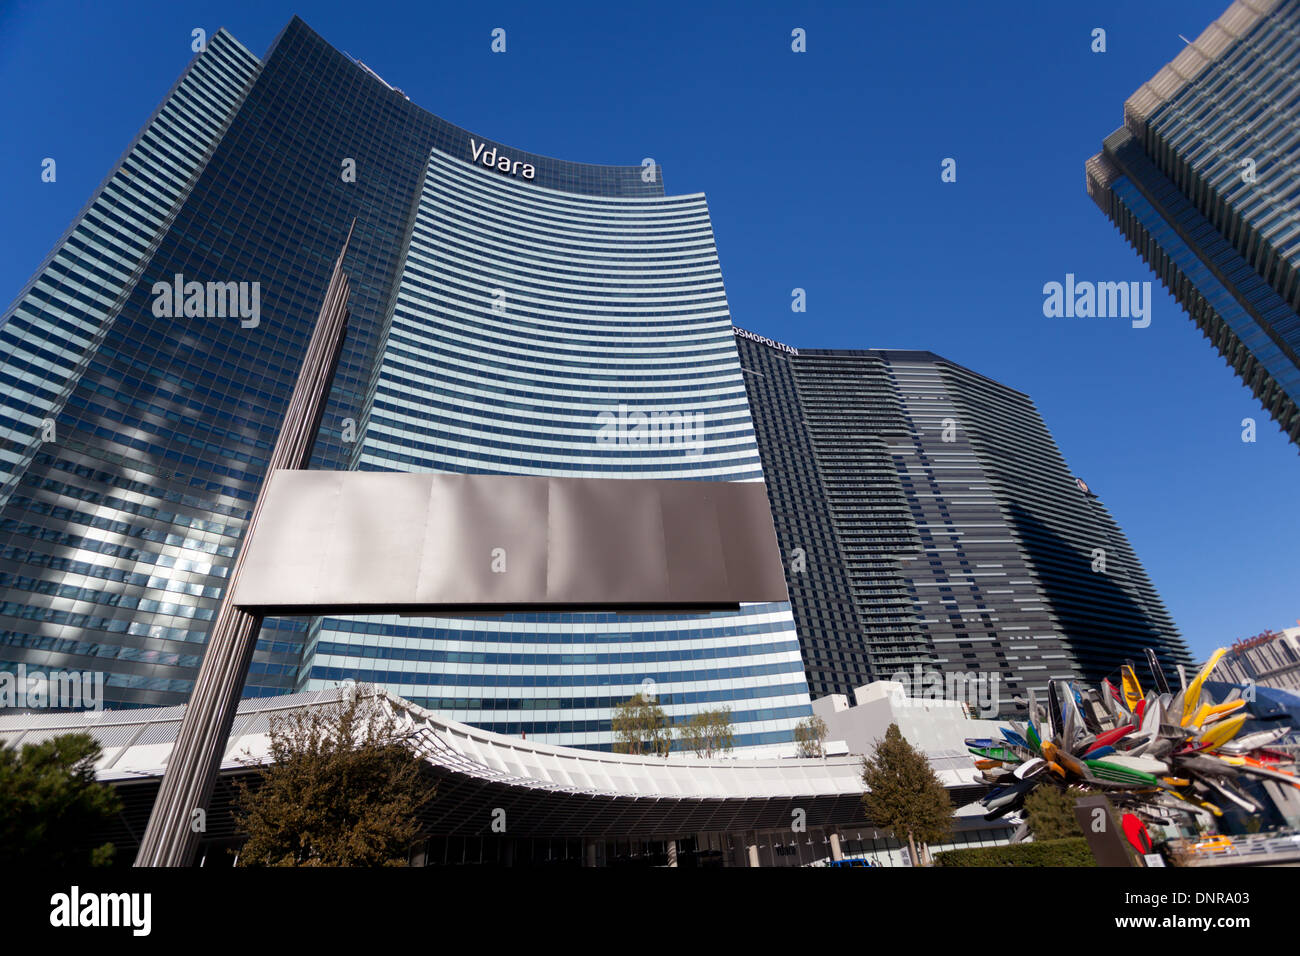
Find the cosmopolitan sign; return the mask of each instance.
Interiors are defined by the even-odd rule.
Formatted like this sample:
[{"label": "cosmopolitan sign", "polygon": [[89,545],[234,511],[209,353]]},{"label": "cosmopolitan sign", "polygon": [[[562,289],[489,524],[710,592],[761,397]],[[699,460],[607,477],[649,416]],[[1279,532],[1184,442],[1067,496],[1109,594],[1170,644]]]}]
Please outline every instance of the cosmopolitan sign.
[{"label": "cosmopolitan sign", "polygon": [[753,333],[738,327],[733,326],[734,335],[751,340],[781,350],[794,355],[799,355],[797,348],[776,341],[767,337]]},{"label": "cosmopolitan sign", "polygon": [[471,137],[471,145],[474,162],[481,162],[484,166],[493,167],[507,174],[514,176],[520,175],[527,180],[533,180],[535,176],[535,166],[511,159],[503,154],[499,156],[496,147],[486,148],[486,143],[478,143]]}]

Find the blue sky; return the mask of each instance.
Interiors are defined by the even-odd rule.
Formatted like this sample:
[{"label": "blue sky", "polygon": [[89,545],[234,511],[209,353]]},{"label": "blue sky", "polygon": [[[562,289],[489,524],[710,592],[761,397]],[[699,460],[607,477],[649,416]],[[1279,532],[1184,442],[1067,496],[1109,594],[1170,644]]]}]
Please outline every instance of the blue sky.
[{"label": "blue sky", "polygon": [[[637,164],[648,155],[662,164],[669,193],[707,193],[734,320],[739,325],[803,347],[926,348],[1032,395],[1073,469],[1100,495],[1126,532],[1198,658],[1222,642],[1293,624],[1299,615],[1300,457],[1158,282],[1149,329],[1118,319],[1049,319],[1042,316],[1043,284],[1072,274],[1096,281],[1149,281],[1152,275],[1085,194],[1083,162],[1121,122],[1122,101],[1227,8],[1228,0],[1147,0],[1143,3],[874,3],[795,5],[660,3],[474,4],[147,0],[129,4],[0,2],[0,124],[7,144],[0,154],[0,298],[15,295],[189,61],[191,29],[226,27],[259,57],[293,13],[431,111],[504,144],[582,162]],[[58,160],[57,183],[40,182],[40,162]],[[957,159],[957,183],[940,182],[940,162]],[[808,52],[790,52],[793,28],[806,29]],[[789,310],[794,287],[807,290],[807,313]],[[506,29],[506,54],[489,51],[494,27]],[[1107,52],[1091,53],[1091,30],[1107,30]],[[1241,420],[1258,421],[1258,441],[1241,442]]]}]

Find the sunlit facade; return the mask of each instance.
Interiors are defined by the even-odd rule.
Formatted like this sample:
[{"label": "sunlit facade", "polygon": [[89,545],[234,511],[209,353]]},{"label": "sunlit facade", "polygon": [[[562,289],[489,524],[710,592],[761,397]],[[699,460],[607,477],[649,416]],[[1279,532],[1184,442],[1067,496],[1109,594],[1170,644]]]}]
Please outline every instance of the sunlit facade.
[{"label": "sunlit facade", "polygon": [[[474,160],[474,152],[516,163],[514,150],[472,139],[468,156],[432,151],[395,307],[378,367],[356,466],[362,469],[587,477],[760,480],[762,475],[704,196],[609,196],[545,187]],[[809,706],[789,605],[748,605],[736,613],[678,615],[528,614],[480,618],[326,620],[309,645],[301,688],[316,689],[348,676],[377,683],[450,717],[492,730],[557,743],[604,748],[613,742],[608,720],[616,704],[649,687],[671,718],[730,706],[739,746],[784,743]],[[633,167],[603,171],[639,184],[658,182],[659,171]],[[553,181],[552,160],[529,155],[538,180]]]},{"label": "sunlit facade", "polygon": [[[106,707],[168,705],[187,699],[337,253],[356,220],[344,267],[352,282],[347,337],[312,459],[312,468],[745,481],[763,478],[704,196],[666,196],[657,165],[601,166],[555,160],[489,141],[421,109],[369,68],[335,49],[295,17],[260,60],[223,30],[213,36],[4,318],[0,352],[0,670],[103,672]],[[467,723],[556,743],[608,748],[612,707],[637,692],[651,692],[672,718],[730,706],[740,747],[787,744],[810,704],[789,606],[783,602],[711,614],[267,620],[244,693],[257,697],[331,685],[348,678],[370,681]],[[159,311],[159,282],[236,285],[257,295],[257,316]]]}]

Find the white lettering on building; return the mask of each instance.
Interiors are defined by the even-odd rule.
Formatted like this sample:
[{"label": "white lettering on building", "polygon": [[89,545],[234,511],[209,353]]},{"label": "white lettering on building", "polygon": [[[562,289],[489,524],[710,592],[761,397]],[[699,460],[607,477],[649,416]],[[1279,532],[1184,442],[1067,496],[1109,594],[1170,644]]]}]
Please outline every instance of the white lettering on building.
[{"label": "white lettering on building", "polygon": [[733,326],[734,335],[744,338],[781,350],[794,355],[798,355],[798,349],[794,347],[776,341],[767,337],[753,333],[738,327]]},{"label": "white lettering on building", "polygon": [[514,176],[522,175],[524,179],[532,181],[535,177],[535,166],[517,160],[513,160],[502,153],[499,157],[496,147],[488,148],[486,143],[479,143],[471,137],[471,144],[474,162],[481,162],[485,166],[495,168],[504,173]]}]

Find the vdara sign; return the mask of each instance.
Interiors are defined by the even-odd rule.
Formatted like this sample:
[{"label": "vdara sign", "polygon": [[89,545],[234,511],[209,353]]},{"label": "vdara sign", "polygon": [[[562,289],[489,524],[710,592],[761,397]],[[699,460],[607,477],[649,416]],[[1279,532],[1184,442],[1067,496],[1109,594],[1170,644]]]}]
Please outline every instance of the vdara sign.
[{"label": "vdara sign", "polygon": [[481,162],[484,166],[493,167],[509,175],[520,175],[527,180],[533,180],[535,176],[535,166],[516,160],[512,160],[503,154],[498,156],[496,147],[486,148],[486,143],[478,143],[471,137],[471,145],[473,157],[473,162]]},{"label": "vdara sign", "polygon": [[798,355],[799,353],[797,348],[776,341],[770,338],[753,333],[733,325],[733,331],[735,335],[744,338],[787,352],[794,355]]}]

